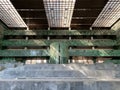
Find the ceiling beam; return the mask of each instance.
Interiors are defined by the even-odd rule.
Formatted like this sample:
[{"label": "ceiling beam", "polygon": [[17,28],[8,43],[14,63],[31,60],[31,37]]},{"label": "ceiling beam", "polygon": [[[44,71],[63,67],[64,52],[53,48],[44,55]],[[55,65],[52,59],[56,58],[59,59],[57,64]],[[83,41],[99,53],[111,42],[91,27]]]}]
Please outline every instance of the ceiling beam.
[{"label": "ceiling beam", "polygon": [[[72,17],[72,19],[96,19],[98,17]],[[48,18],[42,17],[44,18],[40,17],[21,17],[24,19],[46,19]]]},{"label": "ceiling beam", "polygon": [[[79,9],[74,9],[74,11],[101,11],[102,7],[101,9],[99,8],[80,8],[82,9],[77,8]],[[43,9],[31,9],[33,8],[29,9],[23,9],[25,8],[21,9],[15,9],[18,11],[45,11],[44,7]]]}]

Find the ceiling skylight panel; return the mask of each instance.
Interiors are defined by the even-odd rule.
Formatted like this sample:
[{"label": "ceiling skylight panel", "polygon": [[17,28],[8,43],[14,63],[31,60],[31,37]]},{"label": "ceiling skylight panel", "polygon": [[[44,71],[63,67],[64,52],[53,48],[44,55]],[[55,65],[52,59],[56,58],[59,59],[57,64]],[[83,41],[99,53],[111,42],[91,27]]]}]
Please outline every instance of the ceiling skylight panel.
[{"label": "ceiling skylight panel", "polygon": [[70,27],[72,16],[75,4],[75,1],[77,0],[42,0],[44,1],[44,5],[46,13],[47,19],[48,19],[49,27]]},{"label": "ceiling skylight panel", "polygon": [[93,24],[92,27],[111,27],[120,17],[120,1],[118,0],[109,0],[105,6],[102,11],[97,18]]},{"label": "ceiling skylight panel", "polygon": [[1,15],[0,19],[9,27],[27,27],[27,26],[23,20],[20,16],[17,11],[14,7],[10,1],[11,0],[0,0],[0,15]]},{"label": "ceiling skylight panel", "polygon": [[[111,25],[109,22],[109,20],[112,20],[110,19],[114,20],[110,23],[115,22],[116,19],[112,17],[114,17],[115,16],[116,18],[116,14],[120,11],[118,11],[118,6],[120,5],[116,5],[113,4],[115,4],[117,3],[112,4],[114,5],[114,6],[111,6],[112,9],[108,10],[110,11],[108,12],[106,18],[107,16],[106,22],[102,23],[105,25],[108,25],[110,27],[109,25]],[[112,19],[112,18],[113,18],[114,19]]]}]

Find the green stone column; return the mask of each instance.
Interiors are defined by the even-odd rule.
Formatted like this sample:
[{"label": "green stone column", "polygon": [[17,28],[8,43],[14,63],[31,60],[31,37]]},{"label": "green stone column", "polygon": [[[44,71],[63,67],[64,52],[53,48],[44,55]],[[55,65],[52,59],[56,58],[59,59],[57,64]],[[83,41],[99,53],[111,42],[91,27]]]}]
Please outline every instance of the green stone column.
[{"label": "green stone column", "polygon": [[67,64],[68,63],[69,55],[68,50],[68,46],[67,42],[61,42],[60,45],[60,63],[63,64]]},{"label": "green stone column", "polygon": [[0,21],[0,49],[2,49],[2,41],[4,36],[4,32],[7,28],[8,30],[7,26]]},{"label": "green stone column", "polygon": [[2,49],[2,45],[3,35],[4,37],[3,33],[4,29],[2,25],[0,23],[0,49]]},{"label": "green stone column", "polygon": [[59,58],[60,54],[59,49],[59,43],[57,42],[53,42],[55,43],[51,43],[50,46],[50,52],[49,50],[50,56],[50,63],[57,64],[59,64]]},{"label": "green stone column", "polygon": [[0,49],[2,49],[2,35],[0,35]]},{"label": "green stone column", "polygon": [[53,42],[55,43],[51,43],[50,46],[50,52],[49,50],[50,56],[50,63],[55,64],[59,64],[68,63],[68,57],[69,59],[68,50],[68,45],[64,42]]}]

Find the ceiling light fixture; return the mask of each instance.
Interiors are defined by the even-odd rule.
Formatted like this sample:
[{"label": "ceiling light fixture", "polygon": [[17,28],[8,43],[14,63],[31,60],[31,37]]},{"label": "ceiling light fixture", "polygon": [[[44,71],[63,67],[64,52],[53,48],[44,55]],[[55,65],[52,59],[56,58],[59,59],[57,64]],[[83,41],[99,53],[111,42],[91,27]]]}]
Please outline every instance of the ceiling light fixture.
[{"label": "ceiling light fixture", "polygon": [[0,0],[0,19],[9,27],[22,28],[27,28],[27,26],[21,17],[18,13],[17,11],[10,1],[11,0]]},{"label": "ceiling light fixture", "polygon": [[42,0],[44,1],[44,5],[46,13],[49,26],[50,27],[70,27],[72,17],[75,4],[75,1],[77,0]]},{"label": "ceiling light fixture", "polygon": [[120,0],[109,0],[99,15],[95,21],[92,25],[92,27],[111,27],[120,17]]}]

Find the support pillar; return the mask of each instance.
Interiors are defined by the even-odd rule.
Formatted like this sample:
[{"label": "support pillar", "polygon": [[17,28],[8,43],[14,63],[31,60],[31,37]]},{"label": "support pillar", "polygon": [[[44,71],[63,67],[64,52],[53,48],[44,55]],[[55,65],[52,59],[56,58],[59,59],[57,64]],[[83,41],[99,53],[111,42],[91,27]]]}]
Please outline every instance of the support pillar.
[{"label": "support pillar", "polygon": [[66,43],[62,42],[53,42],[55,43],[51,43],[50,48],[50,53],[49,51],[50,55],[50,63],[55,64],[63,64],[68,63],[69,56],[68,53],[68,45]]},{"label": "support pillar", "polygon": [[60,45],[60,63],[63,64],[67,64],[69,59],[68,46],[68,44],[66,43],[61,42]]},{"label": "support pillar", "polygon": [[4,30],[8,29],[0,20],[0,49],[2,49],[2,43],[4,35]]},{"label": "support pillar", "polygon": [[[26,37],[25,40],[28,40],[30,38]],[[27,50],[27,47],[24,47],[25,50]]]},{"label": "support pillar", "polygon": [[93,62],[94,64],[98,61],[96,61],[96,57],[93,57]]},{"label": "support pillar", "polygon": [[49,50],[50,56],[50,63],[55,64],[59,64],[59,58],[60,54],[59,49],[59,43],[57,42],[53,43],[51,43],[50,48],[50,52]]},{"label": "support pillar", "polygon": [[[94,48],[96,47],[92,46],[92,50],[96,49]],[[92,35],[91,38],[92,41],[94,39]]]}]

